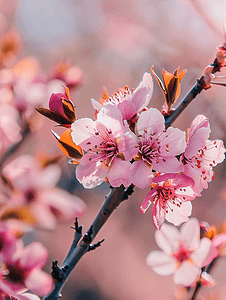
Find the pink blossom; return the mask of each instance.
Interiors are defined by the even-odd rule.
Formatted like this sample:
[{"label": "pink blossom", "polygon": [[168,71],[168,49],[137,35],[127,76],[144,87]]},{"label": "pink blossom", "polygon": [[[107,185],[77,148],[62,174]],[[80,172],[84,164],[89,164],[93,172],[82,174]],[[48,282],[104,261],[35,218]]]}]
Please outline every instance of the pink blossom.
[{"label": "pink blossom", "polygon": [[40,300],[40,298],[34,294],[28,293],[19,294],[10,288],[8,284],[4,282],[4,278],[0,278],[0,300],[10,299],[21,300]]},{"label": "pink blossom", "polygon": [[70,195],[70,194],[58,188],[54,188],[60,178],[61,171],[58,165],[50,165],[44,168],[42,168],[34,158],[28,155],[24,155],[13,161],[4,168],[3,171],[4,176],[8,179],[13,187],[13,189],[10,200],[5,205],[2,209],[2,215],[4,219],[10,218],[11,214],[14,213],[24,220],[25,222],[36,223],[46,228],[50,229],[55,227],[57,220],[62,221],[69,221],[82,214],[84,209],[84,204],[78,197]]},{"label": "pink blossom", "polygon": [[158,182],[151,190],[146,197],[140,207],[143,214],[149,207],[153,202],[152,215],[153,223],[156,229],[160,229],[163,224],[165,219],[170,222],[177,226],[184,222],[189,221],[188,216],[190,216],[192,208],[191,202],[196,196],[190,185],[195,185],[192,179],[184,175],[168,174],[160,175],[153,179],[152,185],[157,182]]},{"label": "pink blossom", "polygon": [[205,237],[200,240],[200,229],[198,219],[191,218],[188,222],[183,224],[179,232],[174,226],[164,224],[161,230],[155,232],[155,238],[158,245],[163,251],[151,251],[147,257],[147,263],[158,275],[168,275],[173,274],[174,283],[184,286],[191,286],[200,276],[202,267],[206,266],[205,261],[207,257],[212,261],[215,257],[210,253],[211,241]]},{"label": "pink blossom", "polygon": [[151,183],[154,176],[152,169],[158,172],[169,173],[177,173],[183,170],[183,166],[175,156],[184,152],[186,146],[185,133],[178,129],[170,127],[165,131],[164,118],[158,110],[154,108],[150,108],[148,111],[142,112],[137,123],[138,146],[138,154],[135,158],[135,162],[131,165],[130,172],[130,178],[132,183],[142,189],[148,187]]},{"label": "pink blossom", "polygon": [[22,138],[20,131],[20,128],[18,123],[19,119],[19,115],[16,109],[11,105],[7,103],[2,103],[0,106],[1,113],[0,118],[0,149],[3,148],[10,146],[12,143],[16,143],[20,141]]},{"label": "pink blossom", "polygon": [[203,115],[199,115],[192,121],[187,141],[187,146],[184,153],[181,157],[181,161],[184,165],[184,174],[193,178],[196,184],[193,190],[199,195],[203,188],[207,189],[208,185],[207,182],[212,181],[214,173],[212,168],[224,160],[225,156],[225,147],[224,149],[223,141],[219,140],[212,141],[208,139],[210,133],[209,120]]},{"label": "pink blossom", "polygon": [[80,163],[76,169],[76,178],[87,188],[92,188],[102,183],[106,177],[111,185],[115,187],[123,184],[127,186],[131,183],[129,180],[129,174],[130,162],[129,162],[136,153],[136,136],[132,133],[127,125],[124,126],[121,112],[116,106],[110,105],[105,105],[98,113],[96,121],[86,118],[81,119],[74,122],[71,127],[72,131],[71,135],[74,143],[79,146],[87,152],[81,159]]},{"label": "pink blossom", "polygon": [[143,110],[149,103],[151,99],[153,92],[153,81],[150,73],[144,73],[142,80],[138,86],[135,90],[130,90],[127,86],[123,89],[121,89],[112,96],[110,97],[106,97],[101,99],[101,103],[93,99],[91,99],[92,104],[98,112],[102,106],[108,104],[116,105],[120,110],[123,116],[123,119],[132,122],[136,122],[138,118],[137,114]]},{"label": "pink blossom", "polygon": [[[5,256],[3,260],[4,264],[4,269],[1,270],[1,279],[12,291],[20,293],[25,291],[28,289],[42,296],[47,294],[52,290],[53,282],[51,276],[41,270],[47,261],[48,253],[46,249],[41,243],[37,242],[33,242],[24,248],[17,249],[16,255],[12,256]],[[1,283],[0,286],[1,289]]]}]

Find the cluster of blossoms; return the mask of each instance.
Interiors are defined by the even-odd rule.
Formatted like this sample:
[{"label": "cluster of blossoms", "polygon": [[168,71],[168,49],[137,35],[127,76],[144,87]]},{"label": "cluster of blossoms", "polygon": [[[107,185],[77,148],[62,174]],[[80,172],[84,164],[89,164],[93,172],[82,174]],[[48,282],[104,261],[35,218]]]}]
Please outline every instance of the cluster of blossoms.
[{"label": "cluster of blossoms", "polygon": [[24,228],[18,221],[9,221],[7,222],[0,222],[0,231],[1,243],[0,256],[2,268],[0,270],[0,299],[15,299],[23,300],[30,299],[39,299],[39,297],[29,293],[25,293],[28,289],[40,295],[45,295],[51,291],[53,284],[52,277],[41,270],[47,260],[48,253],[45,247],[40,242],[34,242],[25,247],[24,246],[21,237],[24,233]]},{"label": "cluster of blossoms", "polygon": [[67,85],[71,88],[76,88],[83,82],[83,74],[80,68],[65,61],[60,62],[50,68],[48,72],[44,73],[38,60],[33,57],[27,57],[17,60],[22,47],[22,41],[18,32],[10,28],[9,24],[1,24],[0,20],[1,29],[0,42],[0,107],[1,111],[0,120],[0,151],[5,152],[9,146],[22,140],[26,126],[33,130],[35,129],[34,114],[34,107],[40,105],[45,105],[52,92],[63,91],[63,85]]},{"label": "cluster of blossoms", "polygon": [[[126,188],[131,184],[142,189],[151,188],[149,192],[141,205],[142,214],[153,203],[152,212],[154,226],[159,230],[162,226],[165,219],[177,226],[188,220],[192,207],[190,201],[199,196],[203,189],[207,188],[214,175],[213,167],[224,160],[225,149],[222,140],[209,141],[210,129],[209,120],[203,115],[198,115],[192,122],[187,135],[181,129],[170,127],[165,129],[165,119],[163,115],[167,116],[174,111],[170,108],[179,94],[181,80],[185,72],[179,73],[179,68],[172,74],[163,72],[164,83],[161,84],[167,103],[164,107],[162,113],[155,108],[147,108],[153,92],[153,81],[150,73],[145,73],[141,82],[135,90],[131,89],[126,86],[110,97],[106,92],[99,102],[92,98],[92,103],[96,111],[96,121],[89,118],[76,119],[75,113],[68,89],[66,89],[66,95],[60,94],[53,94],[50,99],[50,110],[40,108],[36,110],[69,129],[60,137],[54,133],[64,151],[77,164],[76,176],[85,188],[93,188],[105,181],[109,182],[112,187],[119,187],[122,183]],[[174,87],[167,85],[168,77],[174,79]],[[160,80],[152,69],[153,74]]]},{"label": "cluster of blossoms", "polygon": [[34,242],[24,247],[22,240],[23,236],[35,226],[46,229],[53,229],[58,222],[71,222],[84,211],[84,203],[78,198],[56,187],[61,175],[61,168],[57,164],[59,158],[40,157],[40,160],[27,154],[19,157],[7,164],[6,160],[17,150],[17,146],[25,142],[25,136],[34,132],[40,127],[40,123],[35,120],[35,106],[45,104],[52,92],[57,91],[64,91],[64,86],[76,88],[83,82],[83,74],[80,68],[65,61],[60,62],[52,66],[48,72],[44,73],[38,60],[33,57],[27,57],[17,60],[22,47],[22,41],[18,32],[11,28],[0,7],[0,23],[1,27],[0,40],[0,154],[3,154],[0,160],[1,169],[0,176],[1,185],[0,202],[0,262],[1,266],[0,273],[0,300],[8,299],[33,300],[40,299],[36,295],[24,292],[29,290],[42,296],[48,294],[53,286],[52,277],[41,270],[47,260],[48,253],[46,248],[39,242]]},{"label": "cluster of blossoms", "polygon": [[39,295],[43,296],[47,294],[52,290],[53,284],[51,276],[40,270],[46,263],[48,254],[47,250],[40,242],[34,242],[25,247],[23,245],[22,238],[26,232],[31,230],[31,226],[36,226],[43,229],[53,229],[58,222],[66,222],[73,221],[75,217],[80,216],[84,210],[84,203],[77,197],[72,195],[67,192],[55,187],[61,175],[61,168],[55,163],[59,160],[55,158],[50,159],[46,158],[38,159],[28,155],[24,155],[17,158],[2,169],[1,177],[4,183],[2,187],[0,218],[0,256],[2,268],[0,271],[0,299],[8,299],[6,296],[21,300],[31,299],[35,300],[40,298],[38,296],[24,292],[29,290]]}]

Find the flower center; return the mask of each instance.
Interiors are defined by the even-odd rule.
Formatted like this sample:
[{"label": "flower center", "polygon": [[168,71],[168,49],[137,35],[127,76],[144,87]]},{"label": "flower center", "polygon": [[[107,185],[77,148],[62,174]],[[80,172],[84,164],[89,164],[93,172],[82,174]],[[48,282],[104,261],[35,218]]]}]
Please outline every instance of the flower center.
[{"label": "flower center", "polygon": [[158,158],[159,157],[159,153],[158,149],[155,149],[157,148],[152,146],[154,145],[146,144],[145,145],[141,145],[139,148],[139,153],[143,161],[144,161],[151,165],[154,158]]},{"label": "flower center", "polygon": [[35,200],[36,196],[36,191],[33,189],[27,189],[24,194],[25,200],[27,204],[29,204]]},{"label": "flower center", "polygon": [[183,263],[182,262],[189,259],[190,255],[190,254],[189,250],[185,249],[182,243],[181,243],[178,251],[172,255],[175,257],[179,263]]},{"label": "flower center", "polygon": [[109,129],[107,135],[103,136],[100,134],[102,133],[96,132],[97,137],[98,136],[100,136],[100,143],[96,145],[88,150],[89,153],[93,155],[88,159],[91,161],[99,161],[103,163],[104,161],[106,164],[110,164],[113,159],[119,155],[119,153],[117,143],[112,134],[112,131],[110,130]]},{"label": "flower center", "polygon": [[7,265],[7,272],[5,276],[5,279],[9,282],[17,283],[21,283],[23,282],[25,277],[24,270],[22,269],[17,265]]}]

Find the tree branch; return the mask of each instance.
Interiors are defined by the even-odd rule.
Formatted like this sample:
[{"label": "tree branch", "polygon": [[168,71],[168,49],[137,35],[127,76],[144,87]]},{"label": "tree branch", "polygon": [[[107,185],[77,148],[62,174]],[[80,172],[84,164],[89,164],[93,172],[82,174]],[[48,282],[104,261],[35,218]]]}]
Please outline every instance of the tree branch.
[{"label": "tree branch", "polygon": [[[81,240],[78,245],[78,235],[75,234],[75,238],[72,244],[68,254],[61,266],[61,268],[58,267],[56,261],[54,266],[56,271],[60,272],[60,279],[55,278],[55,287],[53,291],[47,296],[42,299],[45,300],[57,300],[61,295],[60,293],[70,273],[77,264],[78,262],[87,251],[89,251],[91,243],[97,234],[113,212],[119,205],[124,200],[128,199],[128,196],[132,194],[134,189],[134,185],[132,183],[126,190],[123,185],[116,188],[112,188],[109,194],[105,198],[105,200],[96,217],[91,225],[89,229]],[[167,129],[179,116],[183,111],[191,102],[204,88],[204,78],[202,77],[198,79],[196,84],[188,93],[172,114],[172,115],[166,118],[165,123]],[[213,64],[214,68],[212,72],[213,73],[220,71],[220,67],[215,59]]]}]

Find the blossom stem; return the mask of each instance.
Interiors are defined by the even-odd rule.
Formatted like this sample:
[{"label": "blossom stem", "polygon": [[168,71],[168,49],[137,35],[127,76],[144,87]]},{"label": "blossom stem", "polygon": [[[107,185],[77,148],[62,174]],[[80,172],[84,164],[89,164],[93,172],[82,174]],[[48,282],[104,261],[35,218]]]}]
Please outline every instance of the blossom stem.
[{"label": "blossom stem", "polygon": [[[197,281],[195,289],[191,298],[191,300],[195,300],[197,295],[199,291],[202,286],[202,283],[199,281]],[[205,269],[204,271],[208,273],[208,275],[215,264],[217,260],[219,257],[219,256],[214,259],[212,261]]]}]

